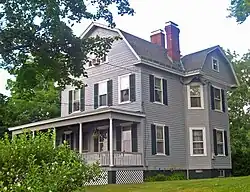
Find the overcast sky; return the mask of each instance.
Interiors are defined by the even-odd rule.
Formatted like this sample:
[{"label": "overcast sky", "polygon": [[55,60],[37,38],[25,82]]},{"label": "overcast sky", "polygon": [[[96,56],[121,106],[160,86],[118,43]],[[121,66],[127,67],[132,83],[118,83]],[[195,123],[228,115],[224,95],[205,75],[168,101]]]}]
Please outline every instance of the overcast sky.
[{"label": "overcast sky", "polygon": [[[216,45],[220,45],[224,48],[228,48],[241,54],[246,53],[249,48],[250,50],[250,40],[249,36],[250,30],[250,18],[244,23],[240,25],[236,23],[234,19],[225,18],[229,14],[227,10],[231,0],[185,0],[187,1],[179,0],[130,0],[132,6],[136,12],[135,16],[114,17],[118,28],[140,37],[149,41],[151,31],[164,28],[165,22],[172,21],[178,24],[180,29],[180,44],[181,54],[183,55]],[[6,80],[10,77],[6,71],[0,70],[0,93],[9,94],[5,89]],[[86,21],[73,27],[76,35],[80,35],[85,29],[89,25],[90,21]]]}]

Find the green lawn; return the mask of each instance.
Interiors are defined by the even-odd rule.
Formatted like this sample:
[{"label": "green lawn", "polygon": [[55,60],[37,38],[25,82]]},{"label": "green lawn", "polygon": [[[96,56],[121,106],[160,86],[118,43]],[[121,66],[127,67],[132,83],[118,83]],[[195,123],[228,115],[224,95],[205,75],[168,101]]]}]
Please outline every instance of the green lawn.
[{"label": "green lawn", "polygon": [[115,185],[97,186],[87,187],[86,191],[89,192],[131,192],[176,192],[230,192],[250,192],[250,177],[232,177],[230,178],[226,178],[206,179],[200,180],[178,181],[155,182],[149,182],[141,184],[127,185]]}]

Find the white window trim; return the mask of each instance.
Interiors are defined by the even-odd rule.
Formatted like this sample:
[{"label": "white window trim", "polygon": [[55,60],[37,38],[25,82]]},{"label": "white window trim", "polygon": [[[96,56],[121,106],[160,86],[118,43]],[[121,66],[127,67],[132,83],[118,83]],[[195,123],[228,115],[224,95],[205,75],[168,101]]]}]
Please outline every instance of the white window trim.
[{"label": "white window trim", "polygon": [[[226,156],[225,153],[225,134],[224,136],[225,132],[224,131],[226,130],[222,129],[215,128],[216,132],[216,142],[218,146],[217,139],[217,131],[218,131],[222,132],[223,146],[223,154],[218,154],[218,149],[217,151],[217,155],[216,156],[222,157]],[[217,146],[216,147],[217,149]]]},{"label": "white window trim", "polygon": [[81,112],[81,108],[80,110],[81,104],[81,91],[79,88],[79,110],[75,111],[74,110],[74,93],[75,89],[72,89],[72,113],[77,113]]},{"label": "white window trim", "polygon": [[[189,127],[189,132],[190,148],[190,155],[193,156],[197,157],[202,156],[207,156],[207,150],[206,135],[206,131],[205,127]],[[203,140],[204,154],[193,154],[193,130],[202,130],[203,132]]]},{"label": "white window trim", "polygon": [[99,84],[101,83],[105,83],[106,81],[106,88],[107,86],[107,82],[111,79],[107,79],[97,82],[98,86],[98,108],[104,108],[108,107],[108,90],[107,91],[107,97],[106,100],[107,98],[106,104],[107,102],[107,105],[103,106],[100,106],[100,101],[99,88]]},{"label": "white window trim", "polygon": [[[126,125],[126,126],[123,125],[121,128],[121,132],[123,132],[125,127],[131,126],[130,127],[130,136],[131,134],[130,143],[130,151],[128,152],[132,152],[132,130],[131,123],[130,125]],[[121,150],[124,151],[124,147],[123,142],[124,140],[123,133],[121,133],[121,137],[122,135],[121,140]]]},{"label": "white window trim", "polygon": [[215,90],[214,91],[214,97],[213,95],[214,99],[214,111],[221,112],[223,112],[222,105],[222,88],[212,85],[212,86],[214,89],[218,89],[220,90],[220,107],[221,109],[220,110],[215,108],[215,99],[216,101],[215,96]]},{"label": "white window trim", "polygon": [[[155,137],[156,141],[155,139],[156,143],[156,155],[165,156],[166,156],[165,152],[166,154],[165,144],[166,140],[165,142],[165,126],[167,125],[162,124],[154,123],[155,127],[155,131],[156,135],[155,133],[156,139]],[[162,126],[163,128],[163,153],[158,153],[157,150],[157,126]]]},{"label": "white window trim", "polygon": [[[204,94],[203,85],[200,83],[192,83],[189,85],[187,85],[187,89],[188,105],[188,109],[204,109]],[[191,100],[190,96],[191,98],[190,91],[190,86],[191,86],[193,85],[200,85],[200,91],[201,103],[201,107],[191,107]]]},{"label": "white window trim", "polygon": [[129,79],[131,74],[130,72],[129,74],[125,74],[120,76],[118,76],[118,104],[124,104],[131,103],[130,94],[130,84],[129,87],[129,100],[127,101],[121,102],[121,91],[120,87],[121,79],[122,77],[129,76]]},{"label": "white window trim", "polygon": [[[212,70],[217,71],[215,72],[219,72],[220,71],[219,66],[219,60],[214,57],[213,56],[211,61],[212,63]],[[218,70],[214,69],[213,62],[213,60],[216,60],[217,62]]]},{"label": "white window trim", "polygon": [[[164,100],[163,95],[164,97],[163,90],[163,78],[159,76],[154,75],[154,103],[162,105],[164,105],[164,101],[162,100]],[[156,78],[161,79],[161,85],[162,91],[161,89],[162,102],[155,101],[155,80]]]}]

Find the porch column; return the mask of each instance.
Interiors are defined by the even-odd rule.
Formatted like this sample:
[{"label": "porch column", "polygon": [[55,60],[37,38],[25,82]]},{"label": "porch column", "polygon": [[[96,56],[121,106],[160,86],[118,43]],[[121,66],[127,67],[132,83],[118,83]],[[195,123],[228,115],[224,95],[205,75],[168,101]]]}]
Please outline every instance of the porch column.
[{"label": "porch column", "polygon": [[32,134],[33,140],[35,136],[35,131],[33,129]]},{"label": "porch column", "polygon": [[79,123],[79,153],[82,153],[82,123]]},{"label": "porch column", "polygon": [[54,149],[56,146],[56,137],[57,137],[56,133],[56,129],[55,126],[53,130],[54,134]]},{"label": "porch column", "polygon": [[113,159],[113,119],[111,118],[108,120],[110,121],[109,132],[109,138],[110,142],[109,143],[110,147],[109,145],[110,152],[109,156],[110,154],[110,166],[114,166]]}]

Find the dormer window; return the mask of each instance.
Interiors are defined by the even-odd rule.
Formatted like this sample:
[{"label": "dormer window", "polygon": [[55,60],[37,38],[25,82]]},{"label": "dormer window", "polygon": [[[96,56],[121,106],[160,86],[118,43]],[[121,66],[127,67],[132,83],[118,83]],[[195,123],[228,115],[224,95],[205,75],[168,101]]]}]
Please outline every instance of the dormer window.
[{"label": "dormer window", "polygon": [[212,58],[212,69],[218,72],[219,72],[219,63],[218,59],[214,58]]},{"label": "dormer window", "polygon": [[108,59],[107,55],[105,55],[101,58],[97,58],[96,55],[92,54],[89,54],[88,57],[87,68],[89,68],[99,65],[99,64],[107,62],[107,57]]}]

